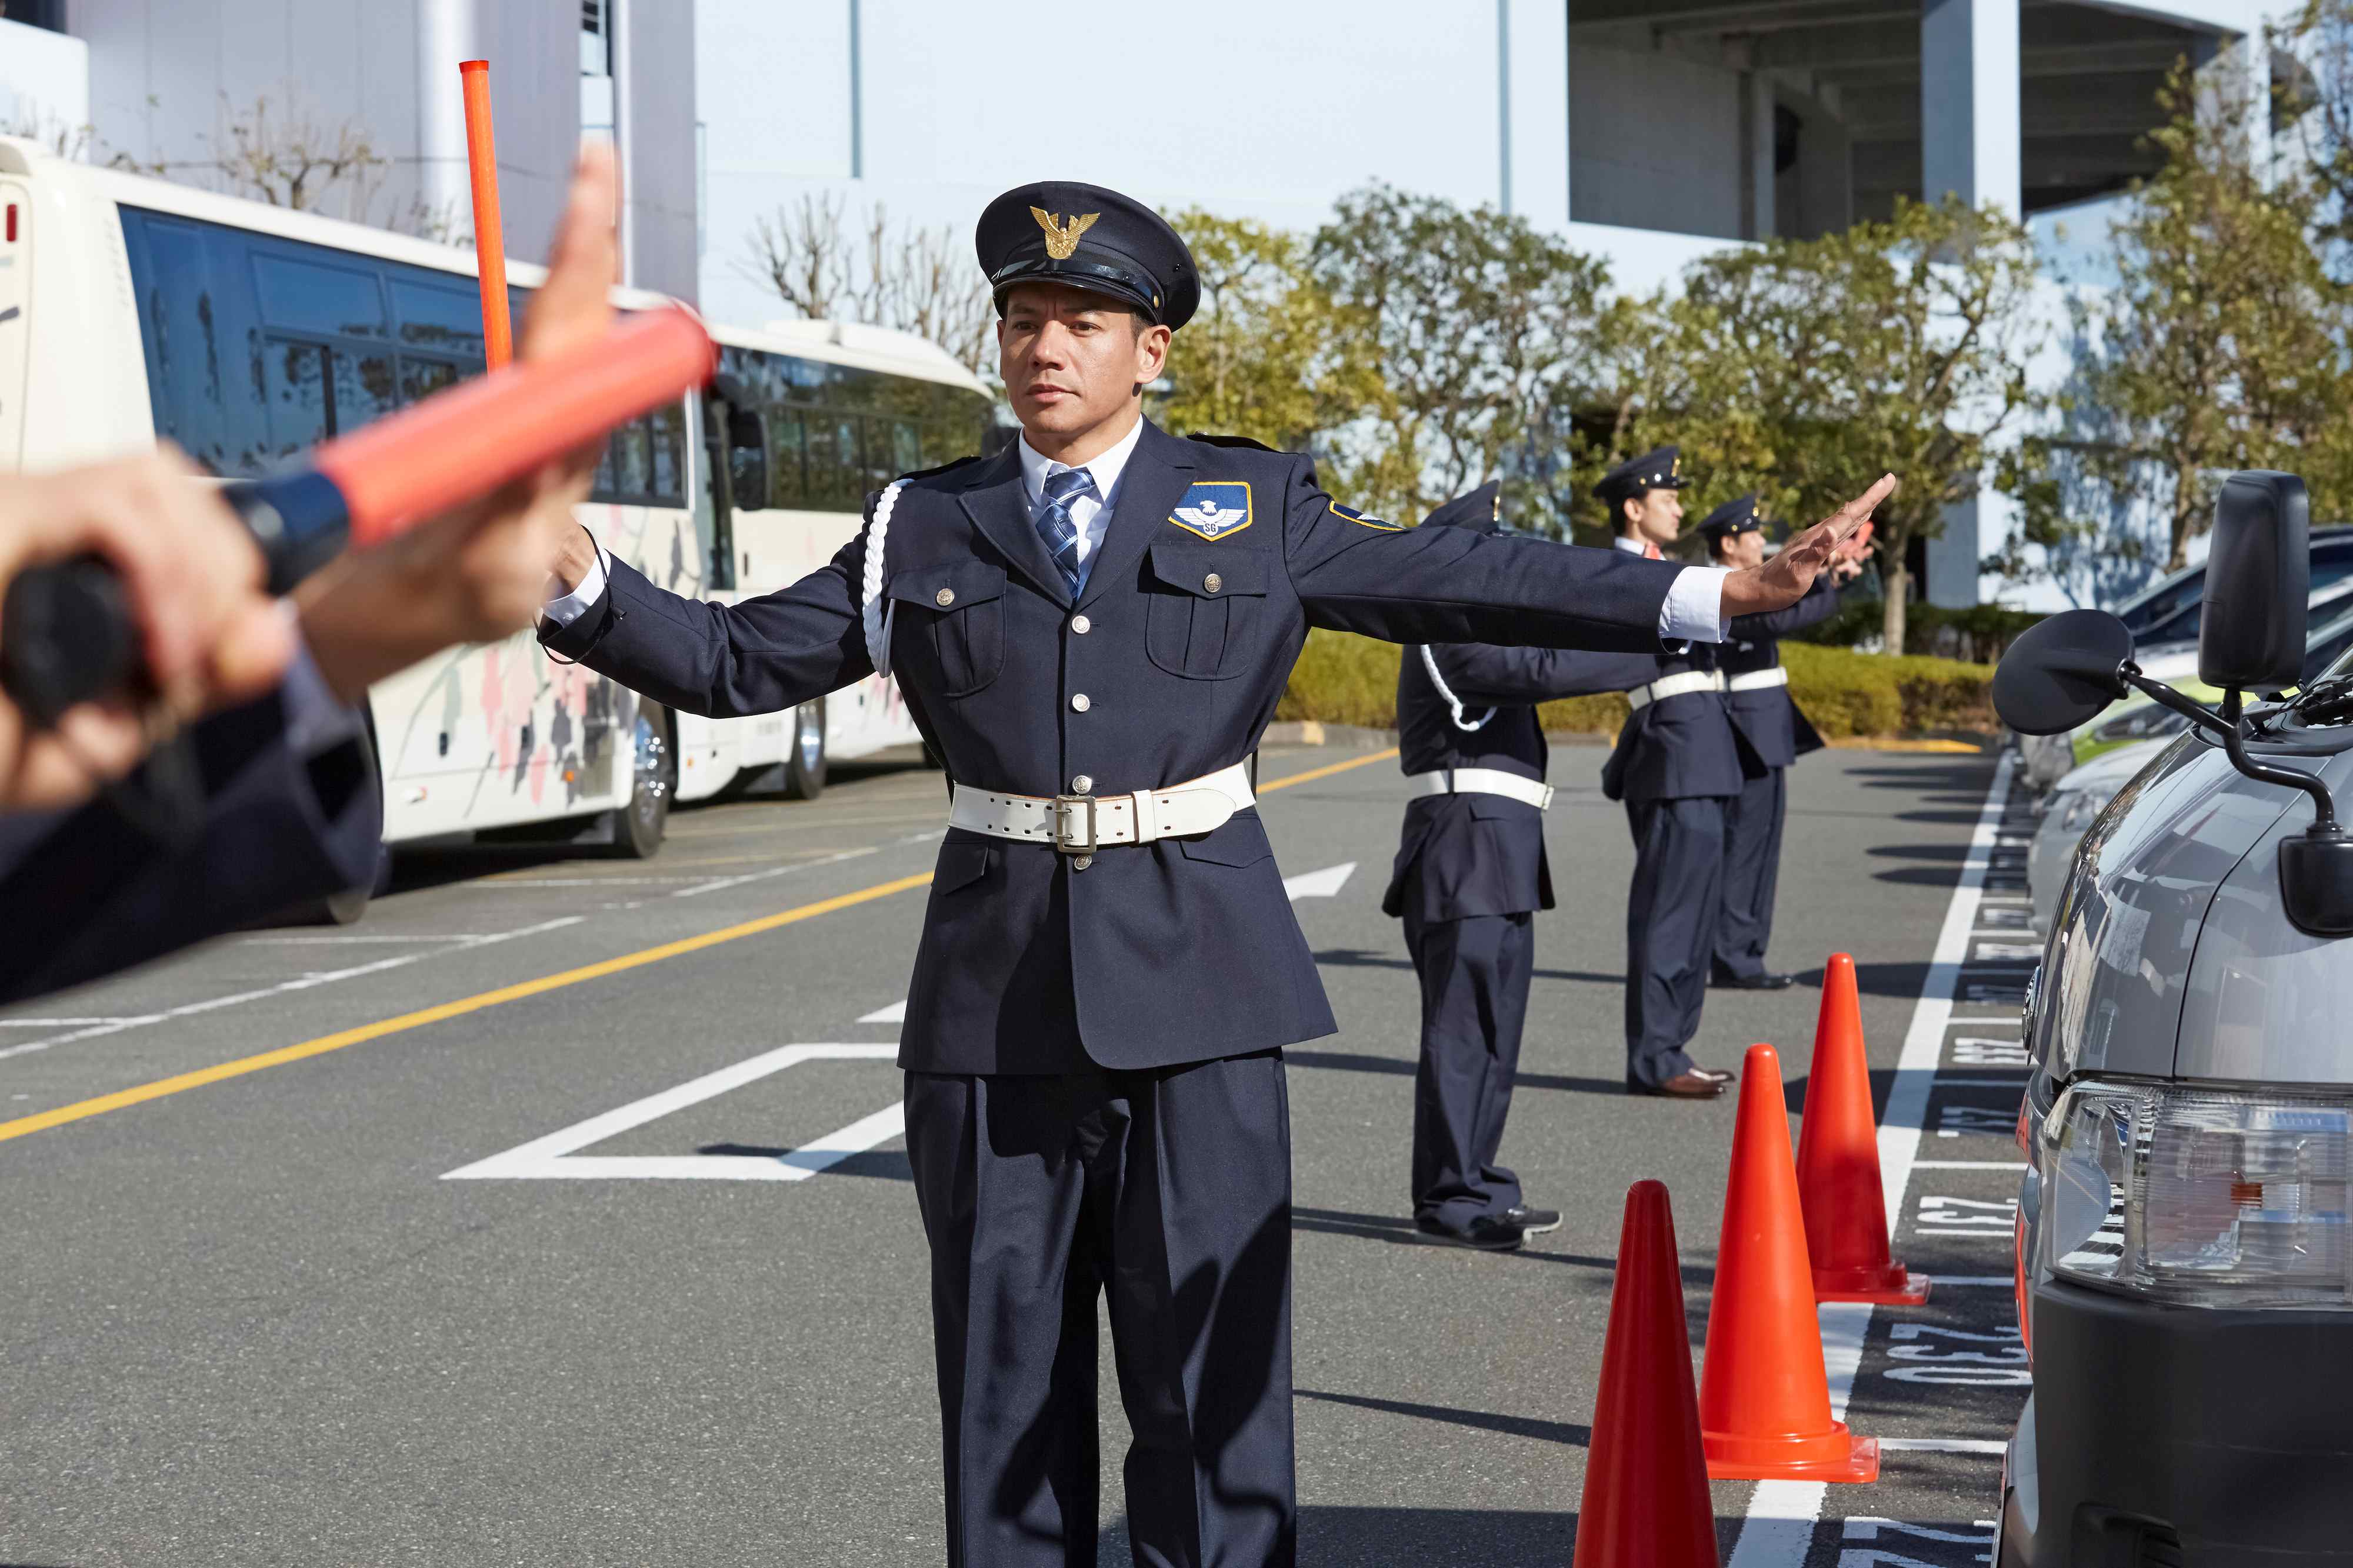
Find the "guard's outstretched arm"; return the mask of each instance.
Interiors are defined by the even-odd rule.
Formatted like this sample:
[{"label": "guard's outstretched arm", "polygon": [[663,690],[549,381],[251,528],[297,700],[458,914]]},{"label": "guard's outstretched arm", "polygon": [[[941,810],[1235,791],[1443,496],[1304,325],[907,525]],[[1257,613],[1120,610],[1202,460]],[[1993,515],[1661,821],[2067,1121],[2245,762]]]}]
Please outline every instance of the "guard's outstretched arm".
[{"label": "guard's outstretched arm", "polygon": [[1284,547],[1290,575],[1311,624],[1397,642],[1469,643],[1657,654],[1669,593],[1684,568],[1621,552],[1584,549],[1452,528],[1406,529],[1343,508],[1314,483],[1311,468],[1303,460],[1287,489]]},{"label": "guard's outstretched arm", "polygon": [[1651,655],[1542,648],[1511,648],[1482,645],[1434,646],[1430,649],[1448,687],[1464,705],[1484,707],[1534,703],[1565,698],[1625,690],[1656,679],[1658,666]]},{"label": "guard's outstretched arm", "polygon": [[657,586],[624,563],[607,558],[605,592],[564,625],[543,619],[539,639],[554,655],[576,661],[674,709],[715,718],[784,710],[858,681],[873,671],[862,632],[859,593],[866,534],[862,531],[824,567],[779,591],[732,605],[686,597]]}]

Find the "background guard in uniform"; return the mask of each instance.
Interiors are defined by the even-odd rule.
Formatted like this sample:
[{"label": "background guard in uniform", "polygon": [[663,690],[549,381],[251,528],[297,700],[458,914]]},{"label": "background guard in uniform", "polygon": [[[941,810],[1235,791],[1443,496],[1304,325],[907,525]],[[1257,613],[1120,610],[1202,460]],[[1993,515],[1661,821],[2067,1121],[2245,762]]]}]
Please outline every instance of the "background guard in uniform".
[{"label": "background guard in uniform", "polygon": [[[1732,989],[1777,990],[1791,985],[1794,977],[1766,969],[1786,807],[1786,769],[1824,743],[1789,695],[1787,671],[1780,662],[1778,639],[1832,617],[1841,606],[1841,585],[1862,573],[1858,556],[1870,532],[1868,524],[1830,572],[1817,578],[1804,600],[1784,610],[1736,617],[1717,658],[1726,683],[1725,702],[1729,719],[1744,742],[1742,790],[1725,807],[1722,904],[1714,943],[1711,984]],[[1699,525],[1716,563],[1730,567],[1754,567],[1764,561],[1763,526],[1753,492],[1717,507]]]},{"label": "background guard in uniform", "polygon": [[1141,417],[1139,399],[1198,300],[1198,273],[1182,240],[1149,206],[1097,186],[1050,182],[1008,191],[981,215],[976,247],[997,303],[1001,376],[1023,436],[1002,452],[897,480],[869,503],[867,527],[824,568],[784,590],[729,605],[670,595],[577,533],[561,553],[543,638],[551,648],[681,710],[718,716],[782,711],[888,668],[955,789],[910,984],[902,1042],[909,1156],[929,1247],[950,1563],[1092,1568],[1099,1503],[1096,1307],[1106,1296],[1122,1397],[1134,1437],[1124,1467],[1130,1535],[1139,1563],[1289,1565],[1296,1558],[1290,1346],[1290,1152],[1282,1047],[1335,1029],[1244,770],[1313,625],[1397,640],[1656,649],[1663,634],[1717,636],[1725,614],[1788,605],[1894,481],[1890,478],[1758,573],[1725,574],[1450,529],[1400,529],[1333,501],[1304,458],[1243,443],[1172,437]]},{"label": "background guard in uniform", "polygon": [[[1739,743],[1726,713],[1715,638],[1672,642],[1627,695],[1633,707],[1602,773],[1604,794],[1625,804],[1637,853],[1628,903],[1628,973],[1624,1014],[1629,1091],[1685,1100],[1720,1097],[1731,1074],[1698,1067],[1685,1051],[1699,1028],[1721,895],[1725,809],[1744,783]],[[1680,449],[1668,445],[1611,469],[1594,488],[1610,512],[1619,551],[1658,559],[1675,542],[1682,524]]]},{"label": "background guard in uniform", "polygon": [[[1557,1211],[1526,1206],[1516,1174],[1496,1162],[1511,1101],[1532,977],[1534,911],[1556,906],[1545,840],[1547,749],[1535,704],[1557,698],[1622,689],[1653,673],[1651,656],[1457,644],[1409,646],[1400,663],[1397,704],[1401,764],[1409,787],[1399,848],[1382,909],[1401,920],[1422,995],[1409,1183],[1417,1227],[1445,1243],[1506,1251],[1561,1223]],[[1434,511],[1420,526],[1499,531],[1499,487],[1492,483]]]}]

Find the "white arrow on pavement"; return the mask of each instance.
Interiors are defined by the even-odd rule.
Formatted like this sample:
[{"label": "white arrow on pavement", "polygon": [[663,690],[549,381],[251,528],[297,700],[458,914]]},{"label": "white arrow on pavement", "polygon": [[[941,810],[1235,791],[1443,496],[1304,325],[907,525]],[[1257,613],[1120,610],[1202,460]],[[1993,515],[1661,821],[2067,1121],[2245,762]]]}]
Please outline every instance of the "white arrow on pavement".
[{"label": "white arrow on pavement", "polygon": [[1284,885],[1287,895],[1292,900],[1312,898],[1332,898],[1339,893],[1356,868],[1356,862],[1350,862],[1285,879]]}]

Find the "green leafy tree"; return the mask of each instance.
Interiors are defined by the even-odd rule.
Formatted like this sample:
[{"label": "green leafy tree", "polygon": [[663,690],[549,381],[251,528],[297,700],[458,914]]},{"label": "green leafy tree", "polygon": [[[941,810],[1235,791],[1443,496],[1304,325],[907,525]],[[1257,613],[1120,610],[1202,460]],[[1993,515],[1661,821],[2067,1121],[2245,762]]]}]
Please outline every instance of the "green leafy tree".
[{"label": "green leafy tree", "polygon": [[2042,333],[2031,306],[2038,263],[2023,227],[1997,210],[1948,200],[1933,205],[1900,200],[1893,216],[1811,240],[1782,240],[1704,258],[1687,268],[1683,293],[1666,308],[1689,354],[1689,384],[1675,421],[1690,468],[1704,478],[1710,498],[1758,490],[1769,514],[1805,522],[1821,517],[1889,470],[1902,476],[1902,489],[1879,509],[1873,547],[1884,592],[1883,646],[1904,648],[1910,543],[1940,533],[1947,508],[1975,497],[2010,439],[2042,405],[2025,377]]},{"label": "green leafy tree", "polygon": [[1605,313],[1606,268],[1517,217],[1376,185],[1344,195],[1310,249],[1313,271],[1335,307],[1335,330],[1362,336],[1362,350],[1377,374],[1381,395],[1361,405],[1341,444],[1361,454],[1361,470],[1377,480],[1373,503],[1399,518],[1419,518],[1444,500],[1493,479],[1503,479],[1505,514],[1530,527],[1557,527],[1557,502],[1576,473],[1572,416],[1589,398]]},{"label": "green leafy tree", "polygon": [[2325,176],[2260,166],[2250,145],[2242,89],[2196,79],[2183,67],[2162,97],[2173,119],[2151,138],[2166,153],[2162,169],[2139,187],[2124,220],[2115,227],[2116,287],[2084,296],[2078,306],[2087,346],[2080,370],[2084,399],[2113,417],[2114,437],[2095,449],[2096,468],[2111,485],[2147,493],[2165,522],[2167,570],[2184,565],[2189,541],[2209,527],[2218,483],[2232,469],[2277,466],[2302,473],[2325,510],[2342,510],[2353,487],[2344,420],[2348,400],[2347,292],[2329,275],[2322,250],[2336,219]]},{"label": "green leafy tree", "polygon": [[1334,449],[1329,434],[1386,406],[1387,394],[1367,352],[1370,337],[1335,303],[1309,264],[1307,242],[1303,237],[1251,220],[1224,218],[1196,208],[1170,216],[1193,254],[1201,279],[1202,301],[1192,321],[1174,339],[1163,391],[1155,394],[1153,413],[1172,432],[1242,435],[1278,449],[1314,452],[1325,484],[1364,495],[1366,487],[1394,489],[1397,477],[1373,470]]}]

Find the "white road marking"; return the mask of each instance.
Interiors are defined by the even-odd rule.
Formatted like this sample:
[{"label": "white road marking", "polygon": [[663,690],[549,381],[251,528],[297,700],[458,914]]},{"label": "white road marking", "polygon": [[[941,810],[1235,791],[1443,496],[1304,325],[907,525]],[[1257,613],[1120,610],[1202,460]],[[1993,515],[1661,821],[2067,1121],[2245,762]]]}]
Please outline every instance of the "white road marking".
[{"label": "white road marking", "polygon": [[889,1060],[897,1055],[896,1044],[797,1044],[768,1051],[444,1174],[447,1180],[607,1179],[801,1181],[903,1132],[903,1105],[893,1103],[839,1130],[780,1155],[590,1156],[577,1151],[808,1060]]},{"label": "white road marking", "polygon": [[811,868],[835,864],[879,852],[880,846],[869,846],[752,873],[704,880],[670,895],[675,898],[685,898],[772,879]]},{"label": "white road marking", "polygon": [[2008,1446],[2000,1439],[1928,1438],[1896,1438],[1882,1437],[1879,1443],[1883,1451],[1946,1452],[2000,1457]]},{"label": "white road marking", "polygon": [[[2012,752],[2002,753],[1983,802],[1903,1047],[1879,1131],[1883,1186],[1898,1196],[1888,1207],[1891,1239],[1905,1213],[1903,1204],[1920,1144],[1930,1091],[1957,996],[1964,993],[1959,972],[1968,957],[1982,892],[2005,811],[2014,761]],[[1764,1481],[1757,1483],[1727,1568],[1800,1568],[1810,1550],[1829,1484],[1818,1481]],[[1817,1309],[1822,1323],[1833,1413],[1842,1418],[1853,1382],[1853,1362],[1841,1373],[1833,1354],[1844,1360],[1843,1341],[1851,1334],[1858,1351],[1873,1308],[1827,1303]]]},{"label": "white road marking", "polygon": [[1914,1162],[1914,1170],[1977,1170],[2011,1172],[2022,1172],[2027,1168],[2024,1162],[2003,1161],[1922,1160]]},{"label": "white road marking", "polygon": [[344,969],[307,973],[276,984],[189,1004],[151,1014],[111,1019],[64,1034],[0,1048],[0,1059],[45,1050],[62,1045],[113,1035],[133,1028],[205,1014],[273,996],[307,990],[406,966],[428,958],[438,958],[583,923],[584,916],[568,916],[507,931],[465,940],[427,952],[412,952]]},{"label": "white road marking", "polygon": [[129,1020],[120,1016],[95,1016],[91,1017],[51,1017],[0,1018],[0,1027],[60,1027],[121,1023]]},{"label": "white road marking", "polygon": [[238,939],[237,945],[341,945],[450,942],[482,940],[485,933],[446,932],[442,933],[288,936],[256,936]]},{"label": "white road marking", "polygon": [[1356,868],[1357,862],[1349,862],[1315,871],[1284,879],[1284,889],[1289,899],[1294,901],[1303,899],[1336,897]]},{"label": "white road marking", "polygon": [[903,999],[856,1019],[858,1024],[904,1024],[907,1004]]}]

